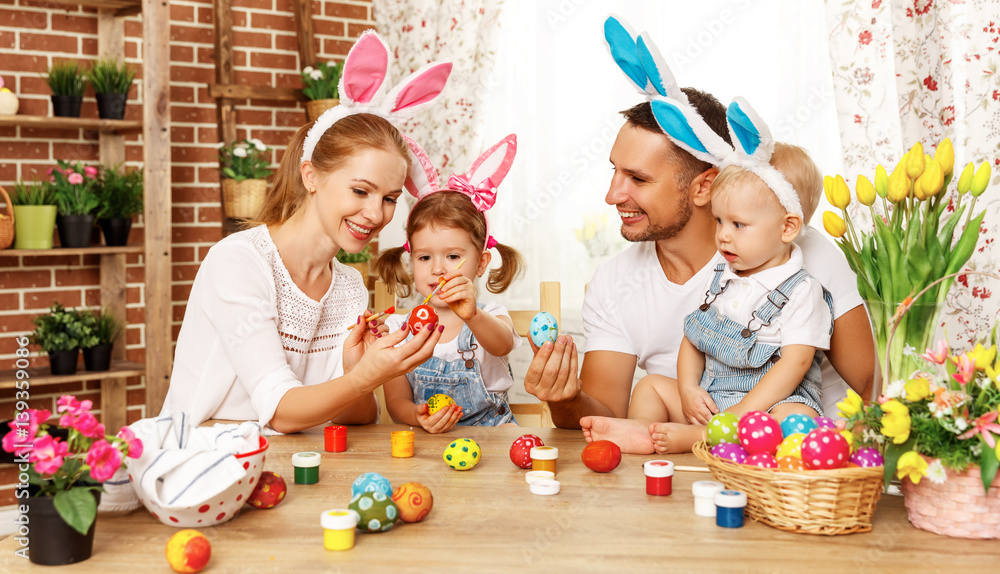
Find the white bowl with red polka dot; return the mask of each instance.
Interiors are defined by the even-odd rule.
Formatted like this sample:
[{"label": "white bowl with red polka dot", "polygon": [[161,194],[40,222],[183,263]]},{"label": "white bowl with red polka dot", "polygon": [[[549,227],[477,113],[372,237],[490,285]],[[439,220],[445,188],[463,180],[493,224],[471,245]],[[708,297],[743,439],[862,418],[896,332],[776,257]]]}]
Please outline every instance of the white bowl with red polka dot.
[{"label": "white bowl with red polka dot", "polygon": [[246,475],[239,481],[209,500],[190,507],[173,509],[163,509],[146,497],[138,483],[130,477],[133,488],[141,502],[152,515],[165,525],[186,528],[211,526],[223,523],[233,518],[243,506],[254,489],[263,470],[269,442],[262,435],[259,439],[259,448],[249,452],[233,455],[239,460],[246,471]]}]

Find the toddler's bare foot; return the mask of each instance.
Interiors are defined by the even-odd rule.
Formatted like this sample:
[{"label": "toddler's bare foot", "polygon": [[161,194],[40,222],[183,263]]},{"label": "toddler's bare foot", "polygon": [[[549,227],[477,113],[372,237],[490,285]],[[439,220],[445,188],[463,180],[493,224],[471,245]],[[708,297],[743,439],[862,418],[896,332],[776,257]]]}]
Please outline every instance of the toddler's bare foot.
[{"label": "toddler's bare foot", "polygon": [[619,446],[623,453],[640,454],[652,454],[654,450],[653,444],[647,431],[647,424],[641,421],[628,419],[620,419],[605,417],[588,416],[581,418],[580,423],[587,441],[602,440],[610,440]]},{"label": "toddler's bare foot", "polygon": [[648,431],[656,452],[662,454],[671,454],[692,452],[693,444],[703,439],[705,427],[701,425],[691,425],[675,423],[654,423],[649,426]]}]

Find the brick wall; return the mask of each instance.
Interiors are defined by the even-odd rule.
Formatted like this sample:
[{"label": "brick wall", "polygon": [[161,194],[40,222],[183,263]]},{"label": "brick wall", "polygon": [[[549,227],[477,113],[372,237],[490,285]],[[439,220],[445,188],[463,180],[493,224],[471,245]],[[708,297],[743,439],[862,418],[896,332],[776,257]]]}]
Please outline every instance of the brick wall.
[{"label": "brick wall", "polygon": [[[216,147],[218,140],[215,100],[208,96],[207,84],[215,79],[213,3],[209,0],[170,0],[172,232],[173,264],[172,286],[174,338],[178,332],[188,294],[198,266],[212,244],[222,238]],[[93,60],[98,50],[96,10],[21,0],[0,0],[0,75],[20,100],[20,114],[50,115],[49,90],[42,75],[53,62],[68,59]],[[41,256],[0,258],[0,370],[13,368],[16,338],[33,330],[30,318],[44,312],[55,299],[67,306],[98,306],[99,300],[97,256]],[[233,0],[233,13],[236,83],[299,88],[299,60],[291,0]],[[15,180],[41,178],[58,158],[97,163],[96,134],[83,131],[0,127],[0,185],[9,188]],[[343,59],[358,34],[374,25],[370,0],[312,3],[317,55],[322,59]],[[275,165],[288,139],[305,120],[302,104],[254,100],[236,101],[238,137],[256,137],[275,149]],[[142,256],[128,256],[127,347],[130,360],[144,359]],[[67,392],[100,404],[100,387],[94,382],[32,388],[30,406],[55,411],[55,398]],[[142,64],[142,15],[125,19],[125,59],[132,64]],[[141,377],[128,382],[129,422],[145,417],[145,387]],[[14,467],[0,464],[0,507],[13,503]],[[141,65],[131,94],[126,119],[141,119]],[[126,157],[129,165],[142,165],[141,135],[126,137]],[[0,390],[0,420],[14,414],[14,390]],[[81,116],[96,117],[96,103],[88,87]],[[142,243],[142,224],[137,221],[130,241]],[[32,365],[47,365],[47,358],[32,354]]]}]

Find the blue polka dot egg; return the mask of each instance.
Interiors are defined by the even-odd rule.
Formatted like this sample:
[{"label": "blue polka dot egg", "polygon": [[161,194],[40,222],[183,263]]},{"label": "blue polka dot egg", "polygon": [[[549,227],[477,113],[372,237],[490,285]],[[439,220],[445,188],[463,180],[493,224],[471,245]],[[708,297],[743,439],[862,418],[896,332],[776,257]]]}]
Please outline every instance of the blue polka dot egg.
[{"label": "blue polka dot egg", "polygon": [[812,417],[802,414],[795,413],[785,417],[780,424],[783,436],[787,437],[794,434],[807,434],[813,430],[818,426],[816,421]]},{"label": "blue polka dot egg", "polygon": [[450,443],[443,453],[443,459],[450,468],[457,470],[469,470],[475,467],[479,462],[481,458],[481,448],[474,440],[467,438],[461,438]]},{"label": "blue polka dot egg", "polygon": [[530,337],[535,346],[540,347],[546,342],[550,341],[554,342],[558,336],[558,324],[554,316],[547,312],[542,311],[536,314],[532,319],[530,323],[529,330]]},{"label": "blue polka dot egg", "polygon": [[737,431],[739,419],[735,414],[727,412],[721,412],[712,416],[707,426],[706,435],[710,446],[715,446],[719,444],[728,443],[738,444],[738,440]]},{"label": "blue polka dot egg", "polygon": [[349,504],[349,509],[357,513],[358,517],[357,529],[366,532],[383,532],[391,529],[399,519],[399,509],[391,497],[377,491],[375,492],[364,492],[354,495]]},{"label": "blue polka dot egg", "polygon": [[380,474],[375,472],[367,472],[358,476],[352,484],[352,497],[365,492],[379,492],[387,496],[391,497],[393,492],[390,481]]}]

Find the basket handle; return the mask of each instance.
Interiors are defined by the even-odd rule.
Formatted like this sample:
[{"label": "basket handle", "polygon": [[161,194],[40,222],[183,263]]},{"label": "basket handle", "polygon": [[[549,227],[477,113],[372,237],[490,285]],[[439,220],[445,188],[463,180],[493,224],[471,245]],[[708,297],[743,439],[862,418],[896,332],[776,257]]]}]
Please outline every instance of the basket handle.
[{"label": "basket handle", "polygon": [[14,215],[12,201],[10,197],[4,188],[0,185],[0,193],[3,197],[7,208],[8,215],[13,222]]},{"label": "basket handle", "polygon": [[[898,306],[892,317],[892,325],[887,340],[885,357],[883,357],[882,372],[883,376],[882,381],[887,381],[889,377],[889,354],[893,337],[902,318],[914,303],[929,290],[942,282],[951,278],[955,278],[961,275],[977,275],[994,278],[1000,280],[1000,275],[990,272],[968,270],[952,273],[935,280],[913,296],[906,299]],[[872,399],[875,400],[880,394],[880,385],[879,381],[874,381],[873,386]]]}]

